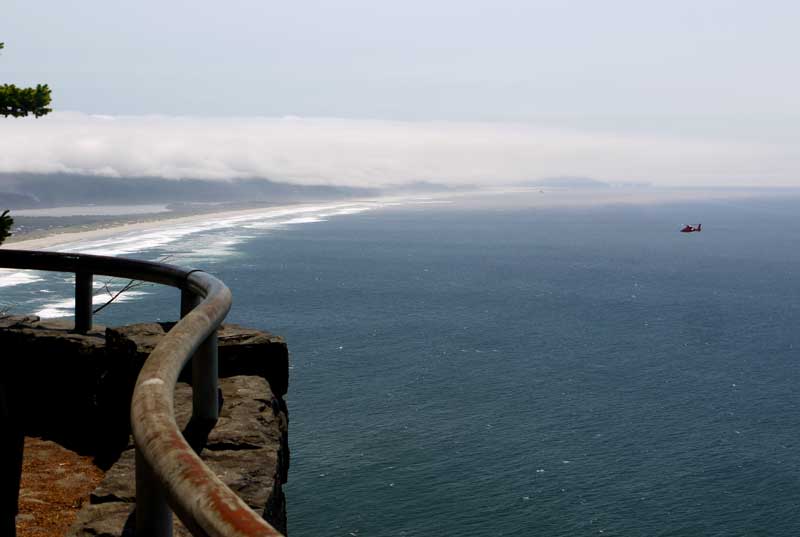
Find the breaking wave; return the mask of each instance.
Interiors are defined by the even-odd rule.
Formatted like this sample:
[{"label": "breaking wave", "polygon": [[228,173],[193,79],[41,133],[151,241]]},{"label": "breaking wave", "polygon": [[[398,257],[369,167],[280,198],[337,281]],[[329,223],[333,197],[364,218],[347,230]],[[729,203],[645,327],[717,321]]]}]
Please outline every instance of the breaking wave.
[{"label": "breaking wave", "polygon": [[[81,253],[110,256],[125,256],[135,254],[141,258],[157,260],[163,259],[179,265],[195,265],[212,260],[236,255],[240,244],[264,233],[296,225],[323,222],[332,217],[357,214],[395,204],[381,201],[363,201],[267,208],[262,210],[209,216],[208,220],[193,218],[189,222],[171,221],[154,222],[152,228],[121,232],[111,237],[79,239],[59,244],[44,250],[72,253]],[[63,296],[61,291],[42,296],[42,281],[54,283],[63,278],[44,272],[0,269],[0,288],[16,288],[14,302],[23,303],[28,311],[35,311],[41,318],[72,317],[75,298]],[[135,300],[149,293],[129,290],[118,298],[117,302]],[[109,297],[99,290],[96,283],[95,303],[103,304]],[[36,289],[26,287],[37,282]]]}]

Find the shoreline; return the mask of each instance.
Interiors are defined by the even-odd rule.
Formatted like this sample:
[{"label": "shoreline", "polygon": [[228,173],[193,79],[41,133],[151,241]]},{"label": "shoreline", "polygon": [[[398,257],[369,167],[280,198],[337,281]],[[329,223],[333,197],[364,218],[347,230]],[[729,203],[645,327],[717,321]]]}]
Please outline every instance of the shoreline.
[{"label": "shoreline", "polygon": [[390,195],[379,197],[291,202],[253,207],[197,207],[193,210],[174,211],[139,214],[121,214],[103,221],[34,230],[11,236],[1,245],[0,249],[46,249],[57,252],[59,247],[85,241],[108,239],[138,231],[146,232],[169,226],[180,226],[225,219],[269,217],[271,212],[294,210],[342,207],[352,205],[401,203],[405,204],[456,203],[463,207],[501,208],[507,205],[504,196],[543,193],[540,199],[530,198],[526,207],[544,209],[569,208],[610,205],[681,203],[715,200],[731,200],[747,198],[800,197],[800,190],[793,189],[780,191],[744,189],[717,190],[713,189],[637,189],[583,189],[521,186],[515,187],[503,187],[473,191],[422,193],[415,195]]},{"label": "shoreline", "polygon": [[146,232],[170,225],[198,224],[208,220],[268,216],[270,212],[296,209],[300,210],[304,207],[313,208],[323,206],[344,206],[352,204],[384,203],[392,200],[388,198],[356,198],[348,200],[288,203],[251,208],[200,211],[189,213],[153,213],[140,215],[140,219],[128,220],[121,218],[128,215],[121,215],[119,220],[112,218],[107,221],[83,225],[78,224],[64,227],[57,227],[45,230],[37,230],[19,235],[13,235],[2,244],[0,248],[33,250],[40,249],[54,249],[75,242],[108,239],[118,235],[139,231]]}]

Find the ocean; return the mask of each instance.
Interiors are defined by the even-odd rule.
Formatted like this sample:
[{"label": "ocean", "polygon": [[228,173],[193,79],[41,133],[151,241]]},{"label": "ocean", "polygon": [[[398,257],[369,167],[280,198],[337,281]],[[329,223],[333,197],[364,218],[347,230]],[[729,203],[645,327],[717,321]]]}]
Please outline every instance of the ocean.
[{"label": "ocean", "polygon": [[[286,500],[291,537],[460,535],[474,533],[503,536],[661,535],[690,536],[800,535],[800,398],[798,364],[800,357],[800,196],[685,198],[676,201],[545,206],[533,192],[411,203],[340,203],[261,218],[213,222],[187,230],[158,229],[147,238],[69,245],[71,249],[173,261],[203,268],[221,277],[233,290],[234,306],[229,321],[269,330],[287,338],[292,364],[289,396],[291,464]],[[0,272],[0,299],[15,311],[37,312],[52,317],[69,314],[71,285],[67,276]],[[176,317],[177,291],[145,286],[97,316],[104,325]],[[682,224],[703,222],[703,233],[677,233]]]}]

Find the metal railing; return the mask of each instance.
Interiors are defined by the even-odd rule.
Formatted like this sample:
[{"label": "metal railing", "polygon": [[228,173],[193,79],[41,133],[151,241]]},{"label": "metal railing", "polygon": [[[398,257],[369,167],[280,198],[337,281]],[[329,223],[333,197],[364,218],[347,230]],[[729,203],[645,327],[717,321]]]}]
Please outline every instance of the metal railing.
[{"label": "metal railing", "polygon": [[231,292],[220,280],[201,271],[189,270],[167,264],[91,255],[0,249],[0,268],[23,269],[75,273],[75,331],[85,333],[92,328],[93,274],[157,283],[181,289],[181,319],[164,337],[147,359],[136,381],[131,407],[131,420],[136,449],[136,537],[168,537],[172,535],[172,514],[173,510],[193,535],[209,537],[276,537],[282,535],[252,510],[205,465],[181,433],[174,418],[173,395],[179,374],[188,361],[192,359],[193,421],[213,426],[218,417],[217,330],[231,307]]}]

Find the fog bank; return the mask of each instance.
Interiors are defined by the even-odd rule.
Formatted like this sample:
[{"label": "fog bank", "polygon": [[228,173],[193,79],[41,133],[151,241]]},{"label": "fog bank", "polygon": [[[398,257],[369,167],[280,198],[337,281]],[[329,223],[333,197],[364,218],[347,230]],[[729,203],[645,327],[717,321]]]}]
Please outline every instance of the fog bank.
[{"label": "fog bank", "polygon": [[455,185],[493,185],[540,179],[549,176],[588,176],[611,182],[647,182],[665,186],[800,186],[800,163],[792,157],[791,146],[776,144],[574,130],[510,123],[412,122],[318,118],[225,118],[142,116],[101,116],[62,112],[43,118],[0,121],[0,172],[67,173],[116,177],[147,177],[227,180],[239,178],[263,178],[296,184],[380,187],[423,181]]}]

